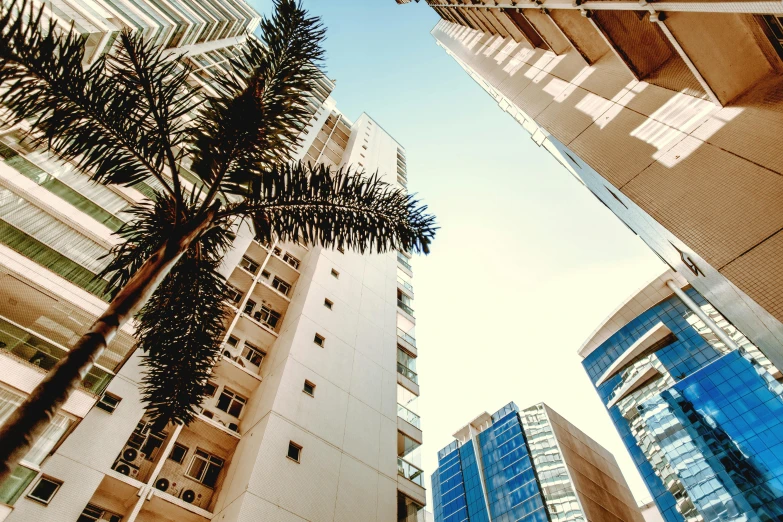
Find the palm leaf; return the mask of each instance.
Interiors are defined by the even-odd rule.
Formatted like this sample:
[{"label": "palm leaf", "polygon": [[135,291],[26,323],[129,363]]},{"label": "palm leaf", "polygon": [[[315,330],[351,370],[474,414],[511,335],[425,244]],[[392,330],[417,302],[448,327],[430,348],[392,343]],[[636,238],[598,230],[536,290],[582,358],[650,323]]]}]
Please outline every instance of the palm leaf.
[{"label": "palm leaf", "polygon": [[299,162],[278,164],[246,186],[244,202],[230,207],[223,213],[247,216],[254,221],[257,235],[265,241],[275,237],[284,241],[301,240],[307,243],[332,247],[349,248],[363,253],[369,250],[381,252],[397,249],[426,253],[437,229],[434,216],[426,213],[427,207],[420,204],[412,195],[381,180],[378,175],[370,176],[346,169],[335,171],[324,165],[312,166]]}]

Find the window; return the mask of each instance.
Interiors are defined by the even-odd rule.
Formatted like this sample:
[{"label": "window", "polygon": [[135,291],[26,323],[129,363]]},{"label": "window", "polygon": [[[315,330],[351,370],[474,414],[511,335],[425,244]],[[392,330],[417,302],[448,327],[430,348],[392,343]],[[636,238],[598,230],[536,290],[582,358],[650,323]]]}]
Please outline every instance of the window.
[{"label": "window", "polygon": [[282,255],[282,251],[279,247],[275,247],[273,250],[273,254],[279,257],[280,256]]},{"label": "window", "polygon": [[325,343],[325,338],[322,336],[316,333],[314,339],[314,343],[321,347],[324,347]]},{"label": "window", "polygon": [[333,306],[333,302],[331,300],[327,299],[325,299],[324,302],[324,306],[330,310],[332,310]]},{"label": "window", "polygon": [[258,321],[267,324],[270,328],[274,329],[278,322],[281,317],[281,315],[265,305],[262,305],[259,310],[254,313],[253,317]]},{"label": "window", "polygon": [[109,393],[105,392],[96,404],[96,408],[97,407],[109,413],[113,413],[122,399],[119,397]]},{"label": "window", "polygon": [[230,335],[227,341],[227,344],[233,347],[235,347],[238,345],[239,341],[240,340],[232,335]]},{"label": "window", "polygon": [[249,315],[252,314],[253,310],[254,309],[256,305],[255,301],[248,299],[248,301],[247,301],[244,309],[244,313]]},{"label": "window", "polygon": [[244,269],[255,275],[260,267],[260,265],[251,259],[243,255],[241,262],[240,260],[239,266]]},{"label": "window", "polygon": [[226,388],[225,387],[219,398],[217,404],[217,408],[237,418],[240,416],[243,408],[247,401],[247,399]]},{"label": "window", "polygon": [[289,444],[287,456],[290,459],[298,463],[300,462],[302,446],[299,445],[290,440]]},{"label": "window", "polygon": [[175,443],[173,448],[169,454],[168,459],[176,462],[180,464],[183,462],[188,451],[187,447],[179,443]]},{"label": "window", "polygon": [[307,380],[304,381],[303,391],[307,394],[311,396],[314,396],[315,384]]},{"label": "window", "polygon": [[287,251],[283,257],[283,260],[291,266],[296,269],[298,269],[300,265],[300,260],[299,260],[290,254]]},{"label": "window", "polygon": [[337,270],[333,269],[331,269],[331,275],[336,278],[339,279],[340,274]]},{"label": "window", "polygon": [[186,475],[187,476],[211,488],[215,486],[220,472],[224,464],[224,460],[207,452],[197,448],[192,459]]},{"label": "window", "polygon": [[122,519],[122,515],[106,510],[98,506],[92,504],[88,504],[83,511],[77,520],[77,522],[120,522]]},{"label": "window", "polygon": [[272,275],[266,270],[262,270],[262,272],[261,274],[263,278],[268,279]]},{"label": "window", "polygon": [[61,482],[42,476],[27,496],[32,499],[40,502],[47,505],[52,499],[62,484]]},{"label": "window", "polygon": [[287,296],[289,291],[290,291],[291,285],[283,280],[276,276],[273,281],[271,286],[282,294]]},{"label": "window", "polygon": [[237,289],[230,284],[226,284],[226,296],[229,301],[235,304],[240,304],[243,294]]},{"label": "window", "polygon": [[259,368],[265,355],[265,353],[251,344],[246,342],[243,348],[242,357],[255,366]]},{"label": "window", "polygon": [[215,394],[218,388],[217,384],[211,381],[209,381],[205,384],[204,389],[204,395],[208,397],[214,397]]}]

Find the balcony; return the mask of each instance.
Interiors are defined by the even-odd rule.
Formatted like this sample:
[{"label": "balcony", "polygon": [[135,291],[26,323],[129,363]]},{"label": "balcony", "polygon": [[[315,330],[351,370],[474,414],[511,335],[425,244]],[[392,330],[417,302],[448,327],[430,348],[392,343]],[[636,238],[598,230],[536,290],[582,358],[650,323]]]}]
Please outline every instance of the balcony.
[{"label": "balcony", "polygon": [[411,381],[415,384],[418,384],[418,378],[417,373],[410,369],[401,363],[399,361],[397,364],[397,372],[405,377]]},{"label": "balcony", "polygon": [[414,292],[414,290],[412,284],[411,284],[400,277],[397,277],[397,281],[398,285],[400,285],[405,289],[412,293]]},{"label": "balcony", "polygon": [[398,458],[398,479],[397,483],[398,491],[412,500],[422,505],[426,504],[426,491],[423,485],[423,471],[419,468],[399,457]]},{"label": "balcony", "polygon": [[413,347],[416,348],[416,339],[398,327],[397,330],[397,337],[401,340]]},{"label": "balcony", "polygon": [[405,406],[398,404],[397,407],[397,416],[420,430],[421,429],[420,416],[405,407]]},{"label": "balcony", "polygon": [[400,299],[398,299],[397,302],[397,306],[412,317],[416,317],[414,315],[414,310]]},{"label": "balcony", "polygon": [[397,257],[398,263],[409,271],[412,271],[412,267],[408,261],[408,257],[407,259],[403,254],[398,252]]},{"label": "balcony", "polygon": [[[50,371],[59,360],[64,357],[67,352],[65,348],[44,340],[35,335],[26,329],[0,316],[0,350],[27,365],[39,368],[45,372]],[[113,377],[111,373],[95,364],[82,382],[82,387],[87,391],[97,396],[104,391]]]},{"label": "balcony", "polygon": [[398,456],[398,475],[422,487],[423,487],[423,470],[417,467]]}]

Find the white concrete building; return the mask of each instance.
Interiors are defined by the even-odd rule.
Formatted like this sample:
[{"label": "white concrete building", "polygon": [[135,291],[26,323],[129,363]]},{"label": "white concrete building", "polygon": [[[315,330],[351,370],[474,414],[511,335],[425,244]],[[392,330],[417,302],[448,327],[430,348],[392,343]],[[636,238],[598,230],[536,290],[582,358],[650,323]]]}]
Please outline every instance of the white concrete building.
[{"label": "white concrete building", "polygon": [[[418,388],[410,261],[409,254],[362,255],[295,244],[259,244],[249,230],[241,229],[223,267],[229,286],[235,290],[222,358],[209,385],[213,395],[194,422],[153,434],[146,423],[139,389],[141,366],[133,348],[132,327],[126,327],[9,481],[0,486],[0,521],[111,521],[375,521],[416,520],[425,502],[422,472],[417,465],[422,433],[416,407]],[[65,162],[28,147],[17,130],[0,132],[0,423],[4,420],[107,305],[99,296],[102,283],[93,279],[105,261],[98,260],[117,240],[112,234],[123,222],[123,211],[155,188],[143,184],[128,188],[94,185]],[[155,36],[168,46],[192,45],[188,57],[200,67],[193,80],[208,86],[210,75],[218,74],[246,28],[254,31],[259,17],[243,1],[173,2],[158,0],[115,2],[55,2],[54,15],[77,20],[76,27],[103,50],[110,49],[113,30],[125,23]],[[334,83],[324,78],[318,87],[297,159],[380,172],[386,181],[406,186],[405,149],[365,113],[352,123],[339,112],[330,96]],[[196,12],[213,17],[209,23],[198,22]]]}]

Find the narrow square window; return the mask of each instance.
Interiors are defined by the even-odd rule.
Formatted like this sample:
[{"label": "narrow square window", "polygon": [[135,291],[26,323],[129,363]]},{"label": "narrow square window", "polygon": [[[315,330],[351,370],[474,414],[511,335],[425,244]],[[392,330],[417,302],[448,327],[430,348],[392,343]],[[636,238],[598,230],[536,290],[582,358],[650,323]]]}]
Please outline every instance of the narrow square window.
[{"label": "narrow square window", "polygon": [[42,503],[48,505],[62,484],[61,482],[42,476],[27,496],[32,499]]},{"label": "narrow square window", "polygon": [[167,458],[180,464],[184,461],[188,451],[187,447],[179,443],[175,443],[173,448],[171,452]]},{"label": "narrow square window", "polygon": [[233,347],[236,347],[238,344],[239,343],[239,339],[232,335],[230,335],[227,341],[227,344]]},{"label": "narrow square window", "polygon": [[211,381],[209,381],[205,384],[204,389],[204,395],[207,397],[214,397],[215,394],[217,390],[218,386],[217,384]]},{"label": "narrow square window", "polygon": [[253,274],[256,274],[260,266],[259,264],[246,256],[244,256],[239,264],[240,267]]},{"label": "narrow square window", "polygon": [[105,392],[96,404],[97,407],[109,413],[113,413],[122,399],[117,396],[107,392]]},{"label": "narrow square window", "polygon": [[339,279],[340,274],[337,270],[333,269],[331,269],[331,275],[336,278]]},{"label": "narrow square window", "polygon": [[328,299],[325,299],[324,302],[324,306],[329,309],[331,310],[333,307],[333,302]]},{"label": "narrow square window", "polygon": [[314,343],[321,347],[324,347],[325,343],[325,338],[322,336],[316,333],[314,339]]},{"label": "narrow square window", "polygon": [[300,462],[302,447],[290,440],[289,444],[287,456],[290,459],[298,463]]},{"label": "narrow square window", "polygon": [[262,277],[266,279],[270,279],[268,278],[272,275],[266,270],[262,270]]},{"label": "narrow square window", "polygon": [[314,396],[315,387],[317,387],[313,383],[307,380],[304,381],[303,391],[307,394],[311,396]]}]

